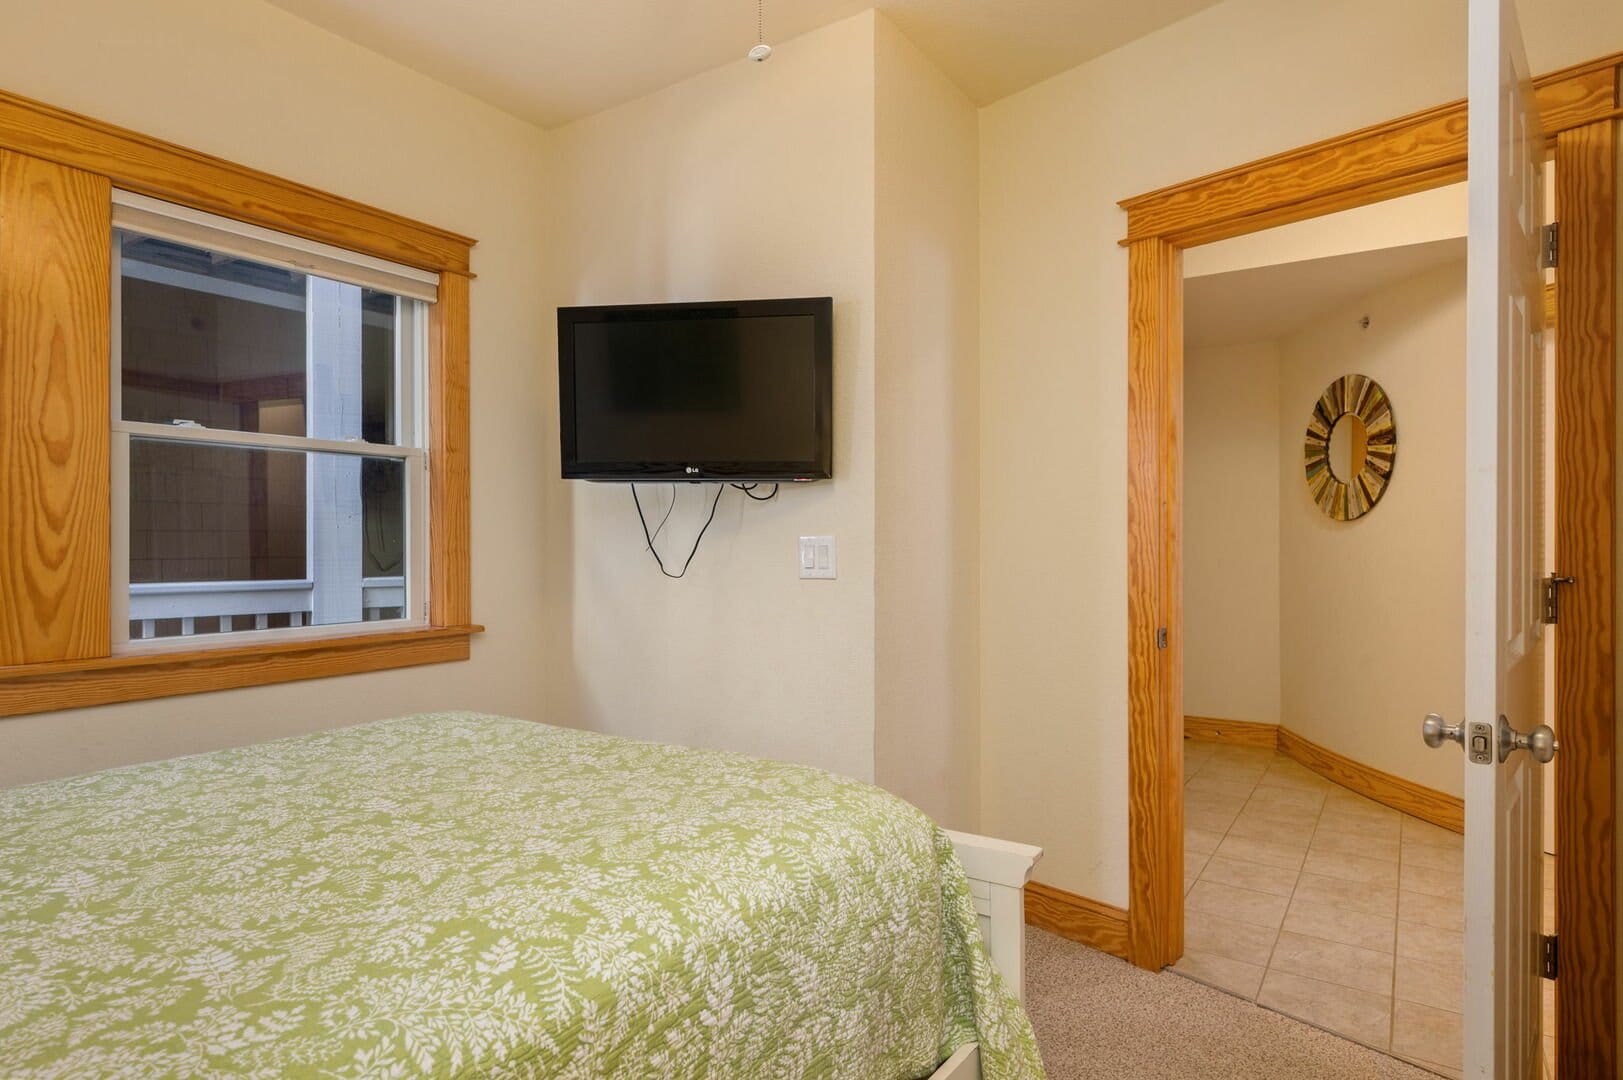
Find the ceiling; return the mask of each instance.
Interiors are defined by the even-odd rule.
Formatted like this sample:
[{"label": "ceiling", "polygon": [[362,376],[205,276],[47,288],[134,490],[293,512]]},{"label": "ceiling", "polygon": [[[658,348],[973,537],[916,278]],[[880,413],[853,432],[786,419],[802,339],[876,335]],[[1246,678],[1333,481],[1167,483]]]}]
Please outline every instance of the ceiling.
[{"label": "ceiling", "polygon": [[1450,263],[1465,261],[1467,240],[1462,237],[1315,259],[1276,264],[1185,279],[1185,343],[1187,348],[1207,348],[1279,339],[1309,322],[1378,289]]},{"label": "ceiling", "polygon": [[[276,6],[547,128],[637,97],[741,57],[756,40],[755,0],[458,0],[271,0]],[[877,6],[978,104],[986,104],[1215,4],[1214,0],[764,0],[765,38],[780,49],[793,48],[792,37]]]}]

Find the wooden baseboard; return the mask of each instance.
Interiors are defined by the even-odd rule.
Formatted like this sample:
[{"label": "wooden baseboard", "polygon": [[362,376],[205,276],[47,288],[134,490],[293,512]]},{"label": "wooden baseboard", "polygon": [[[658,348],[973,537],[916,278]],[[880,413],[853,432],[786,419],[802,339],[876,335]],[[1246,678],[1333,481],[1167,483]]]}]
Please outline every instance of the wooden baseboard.
[{"label": "wooden baseboard", "polygon": [[1025,918],[1027,924],[1125,959],[1128,955],[1128,926],[1126,910],[1081,896],[1059,888],[1033,881],[1025,885]]},{"label": "wooden baseboard", "polygon": [[1270,749],[1277,748],[1279,725],[1208,717],[1184,716],[1184,737],[1201,741],[1261,747]]},{"label": "wooden baseboard", "polygon": [[1285,727],[1280,727],[1278,748],[1280,752],[1329,780],[1385,805],[1443,828],[1464,834],[1464,800],[1353,760],[1305,739]]},{"label": "wooden baseboard", "polygon": [[1464,832],[1464,800],[1361,763],[1306,739],[1285,726],[1223,719],[1191,716],[1185,718],[1185,737],[1199,741],[1273,748],[1318,774],[1348,789],[1404,813],[1457,833]]}]

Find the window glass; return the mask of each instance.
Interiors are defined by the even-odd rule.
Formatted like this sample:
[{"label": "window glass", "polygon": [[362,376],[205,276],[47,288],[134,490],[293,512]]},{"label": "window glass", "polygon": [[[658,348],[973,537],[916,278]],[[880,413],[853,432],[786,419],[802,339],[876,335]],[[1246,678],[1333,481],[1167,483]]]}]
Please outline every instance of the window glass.
[{"label": "window glass", "polygon": [[361,289],[362,322],[361,351],[362,375],[361,439],[372,443],[395,444],[401,441],[394,418],[396,395],[396,310],[401,301],[393,295],[376,290]]},{"label": "window glass", "polygon": [[399,299],[390,294],[162,239],[119,232],[121,384],[123,420],[194,425],[218,430],[283,434],[398,444],[396,354]]},{"label": "window glass", "polygon": [[130,440],[130,580],[132,584],[300,579],[307,577],[307,463],[304,454],[201,445],[146,439]]},{"label": "window glass", "polygon": [[130,441],[129,545],[130,637],[134,639],[405,618],[406,461],[344,454],[222,446],[138,437]]}]

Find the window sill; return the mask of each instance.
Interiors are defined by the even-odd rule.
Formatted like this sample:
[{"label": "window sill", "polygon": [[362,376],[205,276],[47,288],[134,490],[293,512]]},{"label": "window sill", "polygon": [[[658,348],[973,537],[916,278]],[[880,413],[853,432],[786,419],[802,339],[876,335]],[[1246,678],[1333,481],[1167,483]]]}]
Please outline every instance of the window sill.
[{"label": "window sill", "polygon": [[472,625],[294,640],[250,646],[156,652],[0,668],[0,717],[12,716],[107,704],[464,660],[469,656],[471,635],[484,631],[482,626]]}]

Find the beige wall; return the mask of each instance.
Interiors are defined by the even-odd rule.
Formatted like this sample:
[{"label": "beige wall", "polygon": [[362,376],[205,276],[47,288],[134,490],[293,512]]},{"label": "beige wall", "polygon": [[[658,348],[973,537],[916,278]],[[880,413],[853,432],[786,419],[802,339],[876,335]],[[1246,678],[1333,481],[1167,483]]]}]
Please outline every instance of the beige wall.
[{"label": "beige wall", "polygon": [[[547,445],[529,478],[547,506],[548,647],[541,651],[548,714],[594,729],[670,742],[720,747],[806,763],[871,780],[874,755],[875,18],[870,12],[797,38],[765,64],[739,61],[553,132],[556,160],[549,256],[560,274],[554,296],[561,305],[820,295],[834,296],[834,481],[785,488],[774,503],[753,503],[729,489],[685,580],[665,580],[649,557],[626,486],[560,481],[556,437],[555,341],[532,361],[547,377],[535,404]],[[707,514],[712,489],[684,486],[659,544],[683,557]],[[796,537],[815,534],[838,538],[838,579],[799,580]],[[665,493],[648,486],[650,512],[663,513]]]},{"label": "beige wall", "polygon": [[[1462,261],[1392,285],[1312,322],[1281,341],[1279,441],[1281,708],[1282,723],[1310,740],[1360,762],[1454,795],[1464,794],[1460,755],[1428,751],[1417,735],[1420,718],[1434,710],[1453,720],[1463,713],[1464,541],[1464,453],[1465,269]],[[1337,522],[1322,514],[1309,495],[1301,464],[1303,433],[1315,402],[1332,380],[1349,373],[1365,374],[1383,385],[1392,402],[1398,430],[1397,461],[1388,491],[1372,511],[1354,522]]]},{"label": "beige wall", "polygon": [[[1126,226],[1116,200],[1463,96],[1466,82],[1464,2],[1231,0],[981,110],[982,828],[1047,847],[1038,878],[1113,904],[1127,900],[1125,515],[1126,257],[1117,244]],[[1608,0],[1549,0],[1522,10],[1531,63],[1541,72],[1623,48],[1623,7]]]},{"label": "beige wall", "polygon": [[907,798],[949,827],[974,829],[979,817],[978,614],[978,268],[977,111],[965,96],[882,16],[876,20],[876,635],[875,778],[881,785]]},{"label": "beige wall", "polygon": [[[686,579],[666,581],[649,559],[626,487],[559,482],[552,444],[540,479],[550,528],[547,714],[598,729],[670,742],[716,746],[811,764],[882,783],[950,823],[973,827],[977,818],[976,497],[977,115],[965,97],[884,19],[870,11],[782,44],[769,64],[737,62],[556,131],[551,251],[561,272],[555,295],[561,305],[807,295],[835,297],[835,480],[784,489],[775,503],[756,504],[729,490]],[[661,548],[682,553],[703,522],[711,489],[682,488]],[[840,576],[834,581],[798,579],[796,537],[834,534]],[[647,487],[650,513],[663,515],[667,493]],[[550,422],[557,390],[549,384],[545,407]]]},{"label": "beige wall", "polygon": [[1280,416],[1281,355],[1276,341],[1187,350],[1185,357],[1184,397],[1185,409],[1184,588],[1185,629],[1184,708],[1188,715],[1267,723],[1280,722]]},{"label": "beige wall", "polygon": [[293,178],[480,238],[472,260],[479,279],[472,289],[474,614],[489,627],[468,663],[0,720],[0,784],[12,784],[433,708],[475,708],[541,719],[541,671],[535,655],[542,628],[541,509],[534,476],[546,456],[543,389],[550,332],[541,246],[545,137],[532,127],[255,0],[225,4],[196,0],[62,0],[48,4],[9,4],[0,43],[0,87]]},{"label": "beige wall", "polygon": [[[955,825],[976,824],[976,557],[976,110],[891,26],[870,12],[795,40],[767,65],[736,63],[547,135],[270,8],[168,0],[140,11],[90,0],[19,14],[0,45],[1,85],[479,236],[474,296],[475,614],[489,625],[471,664],[0,722],[0,782],[17,782],[433,707],[485,708],[672,741],[728,747],[875,776]],[[645,553],[626,489],[558,481],[553,303],[830,294],[836,297],[836,481],[785,491],[775,504],[754,504],[729,491],[687,581],[662,580]],[[796,574],[795,537],[830,532],[840,540],[840,579],[802,582]],[[684,488],[662,544],[682,549],[703,521],[699,491]],[[876,313],[882,277],[893,362],[881,380],[875,369]],[[888,619],[876,619],[877,533],[886,528]],[[883,515],[875,491],[881,461],[890,469]],[[891,419],[883,448],[874,437],[881,402]],[[881,227],[889,254],[882,273],[875,261]],[[895,722],[881,739],[874,723],[879,709]],[[891,674],[878,686],[876,654]]]}]

